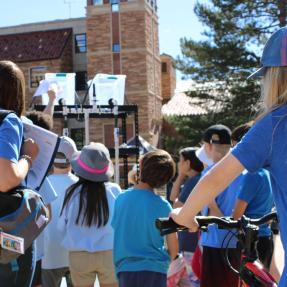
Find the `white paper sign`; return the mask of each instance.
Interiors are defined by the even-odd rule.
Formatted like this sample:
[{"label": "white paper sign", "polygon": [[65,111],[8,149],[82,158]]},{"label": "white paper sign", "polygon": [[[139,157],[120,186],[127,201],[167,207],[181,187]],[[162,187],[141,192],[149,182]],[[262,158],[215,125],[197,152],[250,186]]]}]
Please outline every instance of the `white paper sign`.
[{"label": "white paper sign", "polygon": [[51,88],[56,87],[54,86],[58,87],[57,82],[53,81],[45,80],[41,80],[38,87],[33,96],[34,97],[41,96],[45,94],[47,94],[48,90]]},{"label": "white paper sign", "polygon": [[60,99],[64,99],[66,104],[69,105],[74,105],[75,103],[75,73],[46,73],[45,76],[45,80],[40,81],[39,87],[38,87],[33,96],[33,97],[42,96],[42,104],[47,105],[49,99],[47,93],[49,89],[53,89],[56,93],[56,105]]},{"label": "white paper sign", "polygon": [[112,99],[116,100],[118,105],[123,105],[124,103],[125,83],[126,75],[117,75],[101,74],[97,74],[93,79],[88,82],[89,90],[89,98],[91,106],[95,103],[97,105],[108,105],[108,100]]},{"label": "white paper sign", "polygon": [[54,159],[55,153],[59,139],[57,134],[44,129],[38,126],[25,122],[23,122],[24,128],[24,138],[32,138],[39,146],[39,153],[33,164],[32,168],[30,169],[26,178],[26,185],[31,188],[38,190],[40,187],[47,173],[50,166]]}]

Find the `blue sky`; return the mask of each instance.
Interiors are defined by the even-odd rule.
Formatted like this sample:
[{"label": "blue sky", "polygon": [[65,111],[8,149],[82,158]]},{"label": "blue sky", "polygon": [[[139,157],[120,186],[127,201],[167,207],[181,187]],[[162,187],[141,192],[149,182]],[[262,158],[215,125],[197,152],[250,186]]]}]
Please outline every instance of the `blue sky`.
[{"label": "blue sky", "polygon": [[[85,12],[86,0],[51,0],[47,1],[31,0],[26,1],[24,0],[11,0],[9,1],[1,1],[0,27],[11,26],[29,23],[48,21],[59,19],[63,19],[81,17],[85,17]],[[200,34],[203,29],[202,25],[198,21],[193,11],[195,0],[158,0],[159,31],[160,43],[160,52],[168,54],[174,57],[180,54],[179,38],[184,37],[195,39],[195,40],[201,38]]]}]

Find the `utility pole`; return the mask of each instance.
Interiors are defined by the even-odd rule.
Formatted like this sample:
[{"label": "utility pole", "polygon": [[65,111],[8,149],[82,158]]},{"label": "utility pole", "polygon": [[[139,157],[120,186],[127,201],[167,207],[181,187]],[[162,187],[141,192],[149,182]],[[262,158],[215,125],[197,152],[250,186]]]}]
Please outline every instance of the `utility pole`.
[{"label": "utility pole", "polygon": [[69,7],[69,18],[73,17],[72,16],[72,6],[71,8],[72,4],[71,1],[65,0],[64,0],[64,4],[67,4]]}]

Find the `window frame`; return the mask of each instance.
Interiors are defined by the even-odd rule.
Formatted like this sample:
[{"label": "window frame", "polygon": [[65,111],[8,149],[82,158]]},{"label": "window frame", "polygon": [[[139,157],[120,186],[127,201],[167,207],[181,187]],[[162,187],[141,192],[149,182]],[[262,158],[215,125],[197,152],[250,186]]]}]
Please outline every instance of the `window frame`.
[{"label": "window frame", "polygon": [[112,52],[115,53],[120,53],[121,51],[121,47],[120,43],[113,43],[112,48]]},{"label": "window frame", "polygon": [[[77,33],[79,34],[74,34],[74,40],[75,54],[78,54],[87,53],[87,37],[86,33]],[[77,39],[78,36],[84,36],[84,37],[83,41],[82,39]],[[82,42],[83,42],[84,42],[84,45],[77,45]],[[81,51],[81,47],[82,49],[84,46],[84,51]]]}]

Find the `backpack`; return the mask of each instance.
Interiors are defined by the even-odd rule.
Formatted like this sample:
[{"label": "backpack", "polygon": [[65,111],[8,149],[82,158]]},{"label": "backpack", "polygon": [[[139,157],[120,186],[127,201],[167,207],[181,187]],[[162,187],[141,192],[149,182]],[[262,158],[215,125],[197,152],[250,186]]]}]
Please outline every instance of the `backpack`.
[{"label": "backpack", "polygon": [[[33,190],[23,186],[19,186],[7,192],[0,192],[0,228],[2,229],[1,238],[1,243],[8,247],[14,244],[16,246],[17,242],[13,241],[13,237],[9,242],[6,237],[4,242],[3,232],[9,235],[16,236],[24,239],[24,251],[31,246],[32,243],[48,224],[50,218],[50,214],[41,197],[38,193]],[[22,254],[0,247],[0,263],[5,264],[17,259]],[[0,110],[0,125],[5,117],[12,112]]]}]

